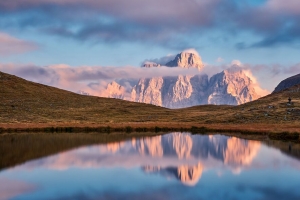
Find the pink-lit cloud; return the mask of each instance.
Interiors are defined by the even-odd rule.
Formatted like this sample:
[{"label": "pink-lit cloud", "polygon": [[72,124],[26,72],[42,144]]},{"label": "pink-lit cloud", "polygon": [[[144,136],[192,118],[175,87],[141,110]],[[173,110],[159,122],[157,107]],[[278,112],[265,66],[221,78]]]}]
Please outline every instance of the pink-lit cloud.
[{"label": "pink-lit cloud", "polygon": [[83,66],[75,67],[63,64],[46,66],[29,65],[5,64],[0,64],[0,71],[19,76],[28,80],[44,84],[75,92],[83,91],[92,95],[101,96],[107,96],[103,93],[106,89],[107,85],[113,81],[123,81],[123,85],[129,94],[132,87],[136,84],[139,79],[143,78],[164,77],[168,76],[189,75],[206,74],[210,77],[232,66],[239,66],[253,82],[258,93],[262,96],[272,92],[280,81],[288,77],[299,73],[300,64],[290,66],[272,65],[256,65],[244,64],[236,59],[229,64],[213,65],[206,64],[204,68],[200,72],[196,69],[174,68],[165,67],[155,68],[146,68],[129,66],[125,67],[112,67],[90,66]]},{"label": "pink-lit cloud", "polygon": [[157,68],[124,67],[94,67],[88,66],[74,67],[67,65],[53,65],[44,67],[33,65],[24,65],[4,64],[0,66],[0,71],[1,71],[19,76],[28,80],[44,84],[56,87],[75,92],[80,90],[88,93],[92,95],[101,96],[103,90],[106,88],[107,84],[117,79],[131,79],[150,78],[160,76],[196,75],[201,73],[196,69],[172,68],[165,67]]},{"label": "pink-lit cloud", "polygon": [[[293,45],[295,41],[299,41],[300,4],[298,0],[267,0],[255,6],[249,0],[245,1],[225,0],[191,0],[187,1],[177,0],[155,0],[149,1],[129,0],[125,1],[121,0],[103,0],[99,1],[93,0],[45,0],[41,1],[37,0],[12,0],[8,1],[0,1],[0,11],[9,16],[16,16],[25,14],[26,17],[17,17],[17,20],[7,20],[3,27],[10,27],[23,29],[26,28],[34,29],[44,33],[77,40],[90,40],[99,42],[108,42],[133,41],[153,44],[176,49],[188,48],[195,45],[195,39],[205,33],[215,30],[219,30],[226,36],[230,36],[238,32],[247,31],[254,33],[258,36],[258,40],[247,43],[247,40],[237,43],[236,47],[240,49],[268,47],[283,44],[288,44]],[[31,10],[35,11],[33,16]]]},{"label": "pink-lit cloud", "polygon": [[278,13],[282,13],[283,12],[287,14],[293,14],[300,15],[300,11],[299,0],[268,0],[265,6],[265,9],[269,9],[274,12]]},{"label": "pink-lit cloud", "polygon": [[30,42],[15,38],[5,33],[0,32],[0,56],[3,55],[5,56],[15,54],[23,53],[35,50],[38,48],[38,45],[32,42]]}]

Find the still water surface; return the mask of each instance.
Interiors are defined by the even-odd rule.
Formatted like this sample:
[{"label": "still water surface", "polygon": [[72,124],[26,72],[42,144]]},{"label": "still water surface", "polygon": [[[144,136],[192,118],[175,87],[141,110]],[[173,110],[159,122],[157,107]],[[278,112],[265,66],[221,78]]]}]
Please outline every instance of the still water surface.
[{"label": "still water surface", "polygon": [[27,200],[51,200],[74,199],[90,200],[115,199],[141,199],[145,200],[160,199],[188,200],[197,199],[228,199],[232,200],[237,199],[257,199],[261,200],[288,199],[300,199],[300,161],[287,155],[275,148],[269,147],[260,142],[241,139],[219,135],[192,135],[188,133],[171,133],[162,136],[148,137],[103,145],[87,146],[24,163],[14,167],[0,171],[0,199]]}]

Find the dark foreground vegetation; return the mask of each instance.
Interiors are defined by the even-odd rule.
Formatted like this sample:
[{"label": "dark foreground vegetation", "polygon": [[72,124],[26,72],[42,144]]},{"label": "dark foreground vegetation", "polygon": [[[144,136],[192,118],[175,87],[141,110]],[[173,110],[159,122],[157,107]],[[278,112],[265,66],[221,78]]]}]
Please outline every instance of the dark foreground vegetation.
[{"label": "dark foreground vegetation", "polygon": [[159,126],[151,127],[152,126],[144,127],[129,126],[123,127],[112,127],[108,126],[100,127],[51,127],[29,128],[14,128],[0,129],[0,134],[9,133],[30,133],[28,132],[37,133],[41,132],[46,133],[93,133],[97,133],[103,135],[102,133],[108,133],[106,134],[115,133],[133,133],[131,132],[140,133],[156,133],[173,132],[171,131],[178,132],[205,133],[203,134],[216,132],[223,133],[229,133],[227,132],[243,135],[257,135],[266,136],[271,139],[278,140],[290,140],[299,141],[299,132],[295,131],[296,132],[290,132],[284,131],[274,132],[266,130],[262,130],[257,127],[253,129],[231,127],[221,126],[220,127],[216,126],[203,126],[199,127],[195,126],[187,127],[175,127],[177,126],[169,127],[168,126],[162,127],[157,127]]}]

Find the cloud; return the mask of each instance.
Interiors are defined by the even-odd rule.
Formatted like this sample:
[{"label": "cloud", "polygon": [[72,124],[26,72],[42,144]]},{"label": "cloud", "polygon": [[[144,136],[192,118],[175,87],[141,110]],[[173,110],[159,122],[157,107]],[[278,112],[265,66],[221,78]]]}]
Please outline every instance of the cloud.
[{"label": "cloud", "polygon": [[28,80],[52,86],[71,91],[76,92],[80,90],[88,93],[92,95],[101,95],[101,91],[105,90],[107,84],[117,79],[131,79],[150,78],[160,76],[194,75],[201,73],[196,69],[173,68],[165,67],[156,68],[126,67],[109,67],[93,66],[95,67],[88,66],[74,67],[67,65],[53,65],[44,67],[33,65],[28,65],[0,64],[0,71],[19,76]]},{"label": "cloud", "polygon": [[4,56],[16,54],[23,53],[31,51],[38,49],[38,45],[32,42],[30,42],[18,39],[11,36],[5,33],[0,32],[0,55]]},{"label": "cloud", "polygon": [[[184,38],[185,33],[189,32],[194,26],[208,26],[212,21],[213,13],[209,12],[209,8],[213,8],[220,0],[193,0],[189,1],[171,0],[160,1],[156,0],[150,1],[145,1],[127,0],[129,1],[115,0],[114,2],[107,0],[96,1],[92,0],[81,1],[77,0],[61,0],[63,1],[51,0],[40,1],[34,0],[13,0],[5,2],[0,1],[0,11],[2,11],[2,16],[9,16],[0,21],[0,24],[6,28],[17,27],[23,30],[27,28],[34,28],[41,32],[82,41],[111,42],[115,42],[124,41],[129,42],[134,41],[154,43],[178,49],[190,46]],[[14,15],[14,19],[10,18]]]},{"label": "cloud", "polygon": [[219,57],[216,59],[216,63],[217,61],[219,63],[224,61],[225,60],[221,57]]},{"label": "cloud", "polygon": [[171,54],[160,58],[148,59],[145,60],[142,64],[146,63],[147,62],[152,62],[162,65],[164,65],[175,58],[176,55],[173,55]]},{"label": "cloud", "polygon": [[[245,64],[238,60],[235,60],[228,64],[212,65],[206,64],[204,68],[200,72],[196,69],[174,68],[165,67],[163,66],[159,68],[146,68],[129,66],[123,67],[82,66],[76,67],[62,64],[58,65],[41,66],[33,65],[0,64],[0,71],[19,76],[28,80],[44,84],[75,92],[82,91],[97,96],[103,96],[103,91],[107,90],[106,89],[109,82],[116,81],[124,86],[127,93],[131,93],[132,86],[136,84],[139,79],[143,78],[164,77],[168,76],[189,75],[206,74],[210,77],[220,72],[233,66],[239,66],[253,82],[258,93],[263,96],[273,91],[277,84],[281,81],[291,76],[299,73],[300,63],[291,66],[277,65],[257,65]],[[167,62],[168,59],[174,59],[174,54],[157,59],[152,59],[152,61],[163,64]]]},{"label": "cloud", "polygon": [[247,76],[251,79],[254,85],[254,88],[258,95],[262,96],[260,97],[270,94],[270,91],[266,89],[264,89],[261,87],[261,83],[259,83],[257,79],[253,74],[251,70],[252,69],[246,69],[248,70],[244,70],[244,72],[246,75]]},{"label": "cloud", "polygon": [[201,57],[197,51],[196,49],[192,48],[188,49],[185,49],[185,50],[181,52],[185,53],[189,53],[194,54],[201,58]]},{"label": "cloud", "polygon": [[278,0],[269,0],[266,5],[266,8],[270,9],[274,12],[283,12],[287,14],[291,14],[300,15],[300,11],[299,2],[298,0],[284,0],[286,1]]},{"label": "cloud", "polygon": [[238,49],[269,47],[286,44],[292,45],[296,42],[300,41],[299,31],[300,13],[300,4],[298,0],[267,0],[255,4],[249,0],[242,1],[218,0],[191,0],[187,1],[177,0],[159,0],[145,1],[129,0],[125,1],[121,0],[103,0],[99,1],[91,0],[82,1],[78,0],[46,0],[42,1],[34,0],[11,0],[9,1],[0,1],[0,8],[2,19],[0,22],[0,27],[11,28],[19,28],[23,30],[34,28],[40,32],[81,41],[110,42],[108,43],[121,42],[130,42],[135,41],[145,43],[158,45],[175,49],[181,49],[197,45],[197,38],[216,30],[221,31],[222,35],[234,36],[241,32],[247,31],[254,34],[258,37],[257,41],[243,42],[236,45]]},{"label": "cloud", "polygon": [[271,93],[272,92],[268,90],[263,88],[262,83],[263,82],[258,81],[258,79],[253,75],[253,71],[252,66],[246,65],[244,65],[241,61],[237,60],[233,60],[230,65],[227,69],[230,70],[242,70],[246,76],[250,78],[254,87],[255,90],[258,95],[262,97],[263,96],[265,96]]}]

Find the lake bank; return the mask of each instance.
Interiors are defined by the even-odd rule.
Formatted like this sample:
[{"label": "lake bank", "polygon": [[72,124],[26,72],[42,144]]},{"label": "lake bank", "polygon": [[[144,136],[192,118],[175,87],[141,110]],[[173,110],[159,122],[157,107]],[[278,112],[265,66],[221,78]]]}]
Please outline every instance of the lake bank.
[{"label": "lake bank", "polygon": [[148,122],[146,123],[107,123],[99,124],[93,123],[89,124],[69,123],[39,123],[35,124],[31,123],[24,124],[20,123],[12,124],[0,124],[0,133],[11,132],[98,132],[102,133],[119,132],[160,132],[177,131],[181,132],[185,131],[192,132],[201,132],[205,133],[218,132],[228,132],[236,134],[242,134],[270,136],[274,139],[279,139],[298,140],[300,132],[299,124],[266,124],[262,123],[250,124],[208,124],[194,123],[172,122]]}]

